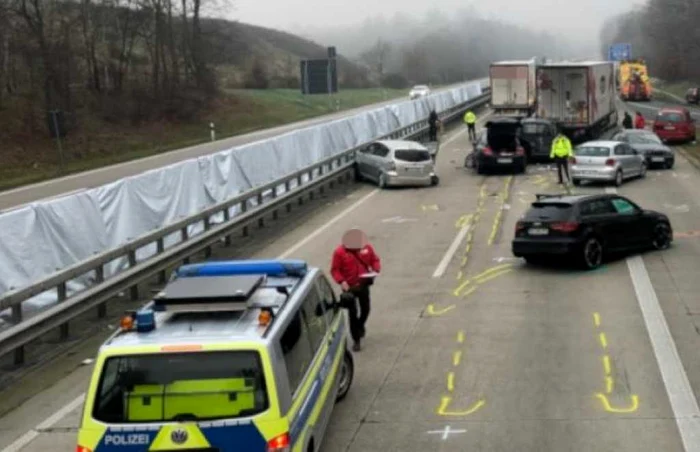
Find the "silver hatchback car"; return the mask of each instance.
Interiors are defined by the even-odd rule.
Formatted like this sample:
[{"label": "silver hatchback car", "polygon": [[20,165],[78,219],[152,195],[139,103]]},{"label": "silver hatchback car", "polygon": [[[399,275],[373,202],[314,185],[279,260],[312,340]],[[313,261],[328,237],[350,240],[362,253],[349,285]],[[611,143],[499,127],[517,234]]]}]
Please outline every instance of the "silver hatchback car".
[{"label": "silver hatchback car", "polygon": [[434,163],[430,151],[423,145],[413,141],[384,140],[374,142],[356,153],[356,180],[369,180],[378,184],[380,188],[395,186],[437,185],[440,181],[434,170]]},{"label": "silver hatchback car", "polygon": [[619,187],[625,180],[635,177],[645,177],[647,169],[647,164],[644,156],[630,146],[629,144],[615,141],[591,141],[578,146],[574,151],[574,156],[570,173],[573,184],[578,185],[583,180],[612,182]]}]

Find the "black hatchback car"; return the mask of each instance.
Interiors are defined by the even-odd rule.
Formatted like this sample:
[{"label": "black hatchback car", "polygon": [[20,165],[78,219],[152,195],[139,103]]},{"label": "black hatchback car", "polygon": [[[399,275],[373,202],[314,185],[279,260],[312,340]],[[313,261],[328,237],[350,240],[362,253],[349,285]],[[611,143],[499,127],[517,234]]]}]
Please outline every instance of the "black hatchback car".
[{"label": "black hatchback car", "polygon": [[507,169],[511,172],[522,173],[526,171],[527,161],[526,150],[521,144],[519,138],[520,120],[516,118],[495,118],[486,123],[486,131],[481,133],[474,145],[474,163],[477,173],[482,174],[490,171]]},{"label": "black hatchback car", "polygon": [[606,254],[648,248],[660,250],[669,247],[673,239],[673,231],[668,217],[661,213],[643,209],[627,198],[612,194],[598,195],[538,195],[538,199],[516,224],[515,237],[512,243],[512,252],[517,257],[523,257],[530,263],[541,263],[545,258],[556,256],[573,259],[585,269],[592,269],[601,265]]}]

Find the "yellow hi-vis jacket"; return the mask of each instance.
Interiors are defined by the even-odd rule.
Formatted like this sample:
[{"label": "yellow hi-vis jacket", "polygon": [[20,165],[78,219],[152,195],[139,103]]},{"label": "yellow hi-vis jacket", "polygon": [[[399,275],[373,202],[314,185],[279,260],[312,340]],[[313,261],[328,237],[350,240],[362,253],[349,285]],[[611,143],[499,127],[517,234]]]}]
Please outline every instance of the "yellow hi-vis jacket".
[{"label": "yellow hi-vis jacket", "polygon": [[477,119],[475,114],[471,111],[467,111],[465,115],[464,116],[464,122],[467,124],[473,124],[475,123]]},{"label": "yellow hi-vis jacket", "polygon": [[550,154],[550,158],[560,157],[559,158],[573,157],[573,150],[571,142],[566,136],[562,135],[557,135],[553,141]]}]

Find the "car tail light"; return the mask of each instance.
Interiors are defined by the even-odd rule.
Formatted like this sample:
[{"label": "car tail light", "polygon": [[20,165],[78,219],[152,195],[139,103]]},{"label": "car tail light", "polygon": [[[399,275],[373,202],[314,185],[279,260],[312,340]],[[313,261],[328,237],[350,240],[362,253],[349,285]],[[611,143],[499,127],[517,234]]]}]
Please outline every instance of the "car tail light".
[{"label": "car tail light", "polygon": [[482,153],[485,155],[493,155],[493,152],[491,148],[487,146],[482,149]]},{"label": "car tail light", "polygon": [[575,222],[556,222],[558,223],[553,223],[549,226],[551,230],[562,232],[572,232],[576,231],[579,227],[579,223]]},{"label": "car tail light", "polygon": [[516,150],[516,155],[521,156],[525,155],[525,149],[521,147],[518,147]]},{"label": "car tail light", "polygon": [[76,448],[76,452],[92,452],[92,450],[84,446],[78,445]]},{"label": "car tail light", "polygon": [[527,226],[525,222],[519,221],[518,221],[515,226],[515,233],[523,231]]},{"label": "car tail light", "polygon": [[577,162],[576,158],[575,157],[571,157],[570,159],[570,163],[572,164],[576,164]]},{"label": "car tail light", "polygon": [[388,171],[395,171],[396,169],[396,163],[392,161],[390,162],[389,162],[387,167]]},{"label": "car tail light", "polygon": [[273,438],[268,441],[267,452],[286,452],[290,451],[291,442],[289,433],[287,432],[283,434]]},{"label": "car tail light", "polygon": [[615,166],[616,162],[615,159],[609,158],[611,159],[607,159],[605,163],[606,166]]}]

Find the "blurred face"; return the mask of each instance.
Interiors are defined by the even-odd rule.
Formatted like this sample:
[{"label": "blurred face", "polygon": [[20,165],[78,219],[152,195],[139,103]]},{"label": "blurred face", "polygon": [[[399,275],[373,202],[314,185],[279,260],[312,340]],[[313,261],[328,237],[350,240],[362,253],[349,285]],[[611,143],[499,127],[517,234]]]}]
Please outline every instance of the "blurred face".
[{"label": "blurred face", "polygon": [[359,250],[363,248],[367,245],[368,241],[366,234],[362,230],[358,229],[352,229],[347,231],[346,231],[342,238],[342,245],[346,248],[352,250]]}]

